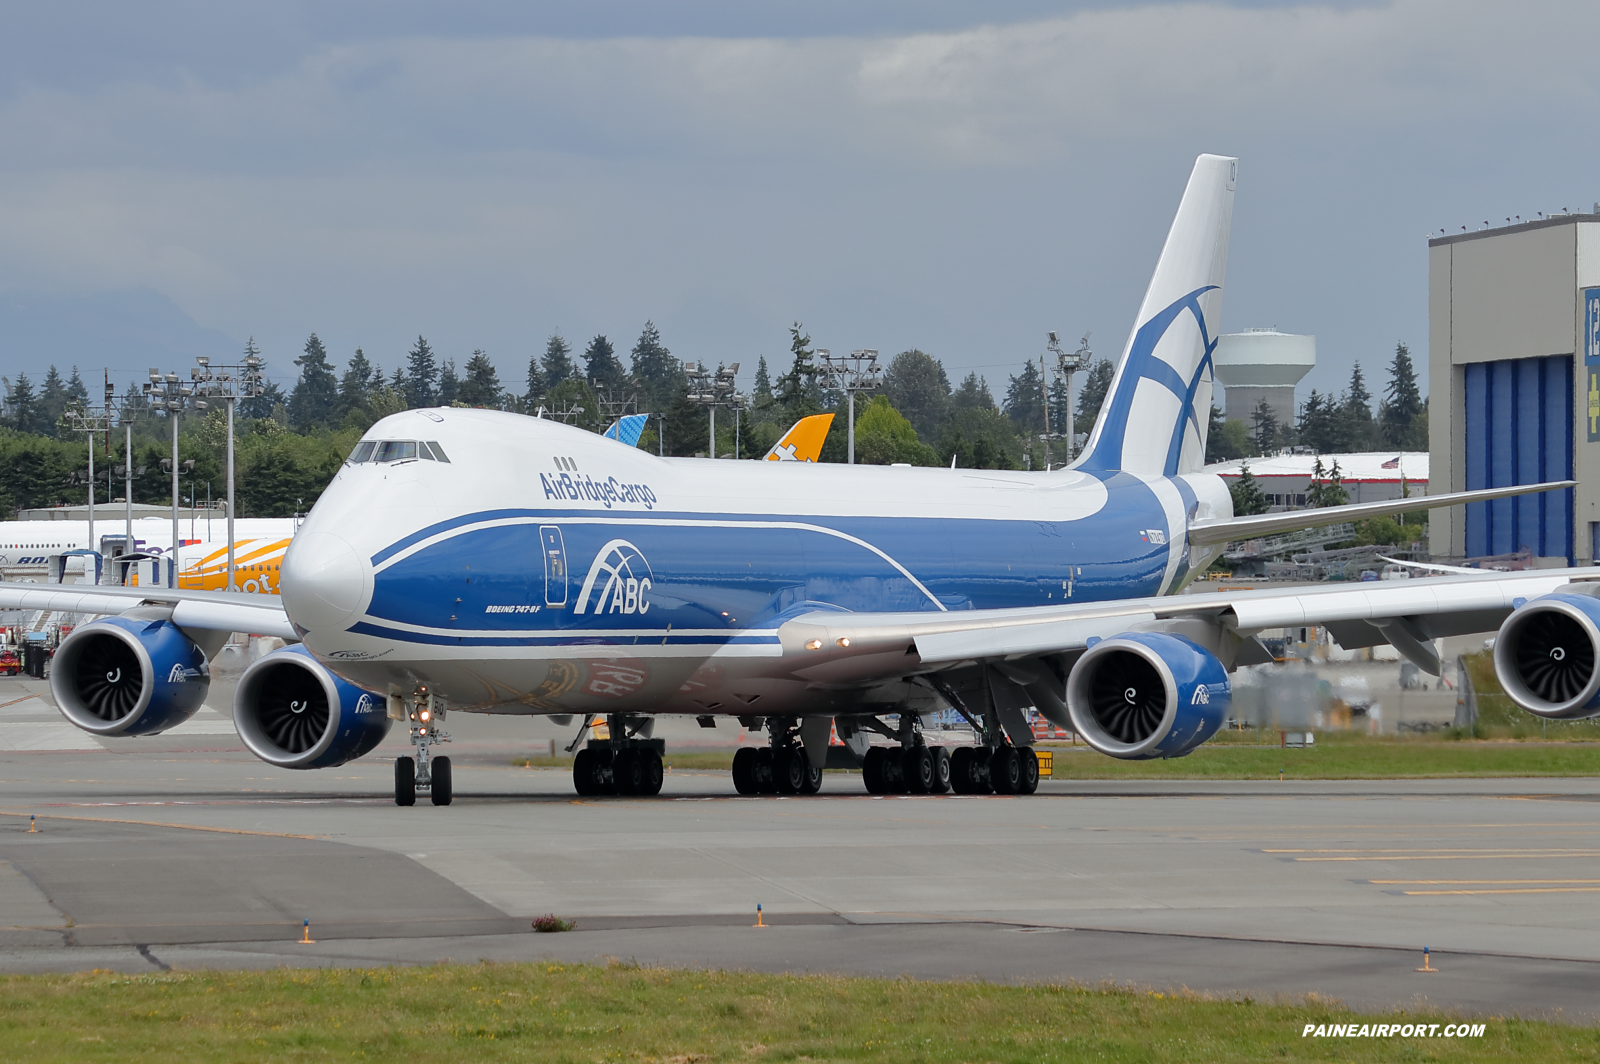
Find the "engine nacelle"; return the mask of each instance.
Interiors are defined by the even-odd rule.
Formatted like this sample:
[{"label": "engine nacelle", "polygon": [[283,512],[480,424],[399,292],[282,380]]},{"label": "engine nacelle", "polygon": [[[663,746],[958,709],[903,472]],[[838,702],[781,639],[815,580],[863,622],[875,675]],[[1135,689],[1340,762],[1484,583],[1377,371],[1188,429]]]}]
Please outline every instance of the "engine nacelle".
[{"label": "engine nacelle", "polygon": [[210,675],[204,652],[171,621],[112,616],[78,627],[59,646],[52,660],[50,688],[58,707],[71,724],[101,736],[137,736],[157,734],[188,720],[201,706],[208,691]]},{"label": "engine nacelle", "polygon": [[1496,674],[1505,692],[1517,705],[1535,715],[1551,719],[1580,719],[1600,714],[1600,670],[1595,666],[1600,658],[1600,600],[1591,595],[1557,592],[1537,598],[1516,609],[1503,623],[1497,635],[1493,655]]},{"label": "engine nacelle", "polygon": [[1231,702],[1231,688],[1225,668],[1211,652],[1185,637],[1159,632],[1131,632],[1096,643],[1078,659],[1067,680],[1067,702],[1074,728],[1094,750],[1125,760],[1182,757],[1216,733],[1223,722]]},{"label": "engine nacelle", "polygon": [[383,740],[390,728],[385,699],[361,689],[334,675],[298,644],[275,651],[252,664],[242,675],[234,695],[234,722],[239,735],[249,749],[262,760],[281,768],[312,769],[337,766],[367,754]]}]

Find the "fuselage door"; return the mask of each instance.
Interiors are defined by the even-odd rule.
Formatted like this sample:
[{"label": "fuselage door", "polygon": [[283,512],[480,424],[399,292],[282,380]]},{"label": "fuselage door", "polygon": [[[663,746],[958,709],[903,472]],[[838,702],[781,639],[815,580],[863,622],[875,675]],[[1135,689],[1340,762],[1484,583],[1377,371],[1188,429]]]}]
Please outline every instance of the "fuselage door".
[{"label": "fuselage door", "polygon": [[547,606],[564,606],[567,601],[567,569],[562,532],[558,526],[540,526],[540,533],[545,575],[545,602]]}]

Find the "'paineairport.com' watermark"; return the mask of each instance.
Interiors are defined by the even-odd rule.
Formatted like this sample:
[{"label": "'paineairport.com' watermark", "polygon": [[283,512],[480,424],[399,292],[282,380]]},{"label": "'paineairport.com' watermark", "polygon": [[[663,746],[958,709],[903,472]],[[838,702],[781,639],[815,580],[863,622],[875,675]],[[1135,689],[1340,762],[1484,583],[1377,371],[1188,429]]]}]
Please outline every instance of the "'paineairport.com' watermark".
[{"label": "'paineairport.com' watermark", "polygon": [[1436,1038],[1475,1038],[1484,1037],[1487,1025],[1482,1023],[1440,1024],[1351,1024],[1306,1024],[1302,1033],[1302,1038]]}]

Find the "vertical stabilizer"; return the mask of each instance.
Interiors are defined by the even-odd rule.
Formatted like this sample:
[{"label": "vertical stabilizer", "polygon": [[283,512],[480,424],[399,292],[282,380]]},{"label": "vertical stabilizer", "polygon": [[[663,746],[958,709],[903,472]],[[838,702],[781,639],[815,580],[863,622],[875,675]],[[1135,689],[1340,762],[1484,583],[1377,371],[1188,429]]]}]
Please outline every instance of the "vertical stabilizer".
[{"label": "vertical stabilizer", "polygon": [[1084,453],[1074,466],[1088,471],[1122,471],[1169,476],[1200,469],[1204,459],[1213,385],[1212,354],[1216,345],[1237,168],[1235,158],[1201,155],[1197,160],[1106,399]]}]

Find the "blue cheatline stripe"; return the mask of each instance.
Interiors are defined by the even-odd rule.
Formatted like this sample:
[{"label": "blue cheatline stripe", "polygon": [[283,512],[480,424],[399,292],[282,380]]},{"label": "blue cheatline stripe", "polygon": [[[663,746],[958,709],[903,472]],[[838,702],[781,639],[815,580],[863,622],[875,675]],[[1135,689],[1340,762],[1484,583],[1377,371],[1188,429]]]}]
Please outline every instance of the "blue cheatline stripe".
[{"label": "blue cheatline stripe", "polygon": [[501,509],[462,515],[428,526],[397,541],[372,556],[371,563],[377,565],[415,544],[440,533],[467,525],[509,518],[533,518],[543,516],[542,512],[528,509]]},{"label": "blue cheatline stripe", "polygon": [[675,635],[665,632],[655,635],[612,636],[603,631],[570,631],[540,635],[529,633],[490,637],[411,632],[359,621],[348,630],[351,634],[368,635],[403,642],[431,645],[478,646],[612,647],[618,649],[649,646],[682,646],[777,645],[781,641],[775,633],[730,633],[726,635]]},{"label": "blue cheatline stripe", "polygon": [[[1164,386],[1186,405],[1179,418],[1177,435],[1181,446],[1181,432],[1192,412],[1192,399],[1201,375],[1210,362],[1210,356],[1216,342],[1210,339],[1198,300],[1201,295],[1220,286],[1208,285],[1197,289],[1178,299],[1148,320],[1137,332],[1128,354],[1117,389],[1104,416],[1106,421],[1093,450],[1082,459],[1076,468],[1085,471],[1108,471],[1121,469],[1123,464],[1123,444],[1138,383],[1141,379],[1150,379]],[[1186,309],[1194,313],[1207,349],[1193,380],[1187,382],[1166,362],[1153,356],[1154,349],[1173,323]],[[1164,472],[1169,476],[1176,474],[1176,461],[1170,449]]]}]

